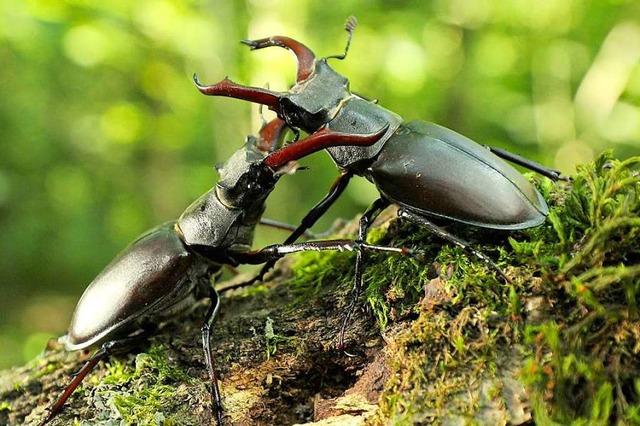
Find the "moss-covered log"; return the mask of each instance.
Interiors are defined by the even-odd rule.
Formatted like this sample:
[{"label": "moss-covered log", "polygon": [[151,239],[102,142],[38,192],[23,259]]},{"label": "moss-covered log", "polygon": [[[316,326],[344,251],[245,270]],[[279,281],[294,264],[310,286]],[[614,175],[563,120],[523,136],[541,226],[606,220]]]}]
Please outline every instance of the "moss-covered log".
[{"label": "moss-covered log", "polygon": [[[483,263],[411,224],[385,219],[371,234],[371,240],[381,244],[412,247],[419,251],[419,259],[367,253],[366,293],[347,330],[349,357],[334,348],[347,300],[353,269],[353,253],[307,253],[280,262],[272,278],[263,285],[225,296],[215,327],[214,344],[228,424],[341,424],[541,424],[578,422],[582,424],[636,424],[640,422],[640,331],[638,305],[640,282],[640,157],[618,162],[607,153],[579,170],[571,183],[536,182],[552,207],[548,221],[540,227],[520,232],[495,232],[451,224],[448,230],[468,240],[494,259],[511,279],[506,281]],[[113,358],[99,366],[76,393],[53,424],[149,424],[188,425],[213,424],[198,328],[205,308],[200,305],[187,317],[168,325],[136,354]],[[52,348],[25,366],[0,373],[0,424],[36,424],[86,355]],[[354,231],[353,223],[344,232]]]}]

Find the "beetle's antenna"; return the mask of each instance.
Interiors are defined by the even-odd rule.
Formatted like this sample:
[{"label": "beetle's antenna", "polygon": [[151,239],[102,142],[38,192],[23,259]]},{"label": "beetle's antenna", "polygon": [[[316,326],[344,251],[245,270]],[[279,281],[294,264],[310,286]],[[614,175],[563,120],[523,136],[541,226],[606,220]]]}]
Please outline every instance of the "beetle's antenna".
[{"label": "beetle's antenna", "polygon": [[346,46],[343,54],[339,55],[335,55],[329,56],[325,59],[333,58],[341,60],[345,59],[347,55],[353,36],[354,31],[357,26],[358,22],[355,16],[350,15],[345,22],[344,27],[348,34],[348,38]]}]

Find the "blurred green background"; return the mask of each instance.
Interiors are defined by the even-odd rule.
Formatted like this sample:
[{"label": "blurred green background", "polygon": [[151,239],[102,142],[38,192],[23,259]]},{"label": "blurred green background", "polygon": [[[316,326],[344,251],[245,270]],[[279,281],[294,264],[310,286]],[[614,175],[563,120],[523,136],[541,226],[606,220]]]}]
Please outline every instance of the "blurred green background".
[{"label": "blurred green background", "polygon": [[[41,350],[49,337],[63,334],[77,299],[90,281],[125,245],[146,229],[173,218],[216,181],[213,164],[226,159],[260,123],[257,107],[236,100],[208,98],[195,91],[190,76],[195,72],[208,84],[229,76],[238,82],[284,90],[294,81],[295,65],[288,52],[276,48],[252,53],[237,41],[280,34],[302,40],[321,57],[342,52],[346,38],[342,22],[352,13],[360,21],[348,59],[331,63],[351,79],[352,89],[409,118],[435,121],[483,143],[504,147],[568,173],[603,149],[614,147],[619,158],[640,154],[640,3],[636,0],[554,0],[535,2],[522,0],[344,1],[332,3],[294,0],[200,1],[156,0],[90,2],[86,1],[0,0],[0,290],[0,368],[25,362]],[[269,202],[267,217],[295,223],[325,192],[337,172],[324,153],[302,162],[313,169],[282,180]],[[370,184],[357,180],[316,229],[323,230],[337,217],[352,218],[376,197]],[[285,239],[284,233],[261,229],[256,246]]]}]

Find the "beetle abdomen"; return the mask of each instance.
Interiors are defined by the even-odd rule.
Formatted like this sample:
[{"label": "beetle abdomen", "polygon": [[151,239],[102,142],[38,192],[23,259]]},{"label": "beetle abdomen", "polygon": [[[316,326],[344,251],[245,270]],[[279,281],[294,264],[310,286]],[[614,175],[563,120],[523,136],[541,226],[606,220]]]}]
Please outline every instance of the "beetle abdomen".
[{"label": "beetle abdomen", "polygon": [[127,325],[146,316],[152,315],[165,306],[187,296],[194,289],[188,278],[188,272],[197,260],[194,255],[187,251],[174,229],[174,223],[167,223],[149,231],[121,252],[94,280],[86,289],[76,307],[68,333],[63,340],[68,350],[80,349],[102,341],[109,334],[120,335],[129,333]]},{"label": "beetle abdomen", "polygon": [[542,223],[548,213],[546,202],[532,184],[513,168],[483,147],[456,132],[432,123],[415,121],[406,124],[385,144],[384,148],[368,170],[368,178],[373,181],[381,193],[391,201],[418,213],[450,219],[486,228],[511,230],[536,226]]}]

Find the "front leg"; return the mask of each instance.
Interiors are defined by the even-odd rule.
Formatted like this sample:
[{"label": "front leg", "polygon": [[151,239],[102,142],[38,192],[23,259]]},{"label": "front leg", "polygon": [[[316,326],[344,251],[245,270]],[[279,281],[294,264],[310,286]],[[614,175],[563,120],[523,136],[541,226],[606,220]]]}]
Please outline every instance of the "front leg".
[{"label": "front leg", "polygon": [[[365,258],[363,249],[358,249],[356,258],[354,283],[352,289],[350,302],[344,314],[342,323],[338,339],[338,349],[344,352],[344,338],[348,324],[357,304],[362,289],[363,283],[364,261]],[[359,220],[358,240],[355,240],[359,243],[365,243],[366,241],[369,229],[375,219],[385,208],[389,206],[389,202],[383,198],[379,198],[371,204]]]},{"label": "front leg", "polygon": [[245,252],[229,253],[229,257],[240,264],[259,264],[274,260],[277,260],[289,254],[308,251],[349,251],[368,250],[382,252],[394,253],[402,255],[413,255],[412,251],[406,248],[401,248],[375,245],[355,240],[343,239],[337,239],[333,240],[327,240],[297,243],[293,244],[277,244],[266,247],[260,250]]}]

